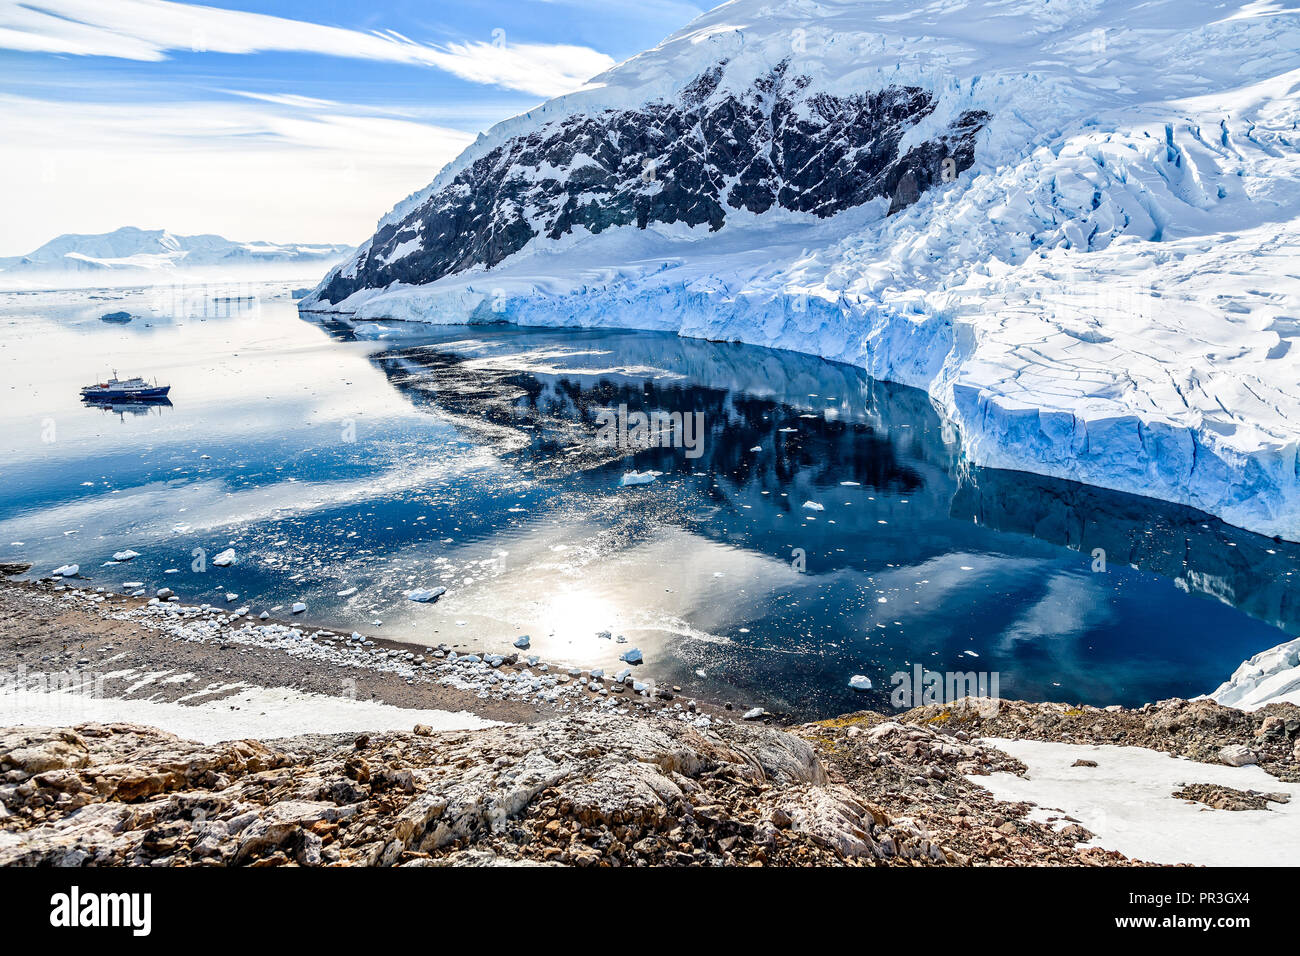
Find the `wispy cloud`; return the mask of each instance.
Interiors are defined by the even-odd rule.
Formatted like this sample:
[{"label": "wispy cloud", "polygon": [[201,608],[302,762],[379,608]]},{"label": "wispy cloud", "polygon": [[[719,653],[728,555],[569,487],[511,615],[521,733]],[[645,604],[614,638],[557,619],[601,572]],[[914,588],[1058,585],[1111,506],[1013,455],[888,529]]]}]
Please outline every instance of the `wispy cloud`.
[{"label": "wispy cloud", "polygon": [[401,197],[423,186],[473,139],[472,133],[377,113],[365,107],[298,97],[262,97],[250,102],[80,103],[0,95],[0,168],[5,172],[0,201],[7,211],[3,255],[24,253],[62,232],[99,232],[129,224],[187,232],[217,232],[237,239],[356,242],[368,236],[378,218]]},{"label": "wispy cloud", "polygon": [[262,14],[159,0],[0,0],[0,49],[83,56],[100,56],[145,61],[162,61],[175,51],[251,54],[263,52],[295,52],[434,67],[473,83],[498,86],[542,96],[554,96],[580,87],[586,80],[615,64],[610,56],[587,47],[561,44],[511,43],[499,32],[493,40],[436,44],[420,43],[391,30],[366,32]]}]

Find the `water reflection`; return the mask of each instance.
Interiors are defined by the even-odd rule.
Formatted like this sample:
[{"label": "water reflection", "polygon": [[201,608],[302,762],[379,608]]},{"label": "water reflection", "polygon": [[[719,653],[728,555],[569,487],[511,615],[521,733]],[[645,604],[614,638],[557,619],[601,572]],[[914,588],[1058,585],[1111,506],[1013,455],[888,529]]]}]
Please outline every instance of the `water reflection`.
[{"label": "water reflection", "polygon": [[[526,475],[607,497],[624,470],[663,472],[663,478],[637,493],[623,554],[637,549],[636,587],[614,576],[599,590],[565,591],[566,602],[655,602],[685,638],[662,642],[684,680],[695,670],[743,689],[754,681],[781,688],[790,709],[805,712],[864,703],[843,688],[849,674],[865,673],[887,691],[890,674],[915,662],[941,669],[999,668],[1004,694],[1130,703],[1209,690],[1248,654],[1280,641],[1300,623],[1293,579],[1300,548],[1231,528],[1192,509],[1039,476],[971,467],[962,461],[956,435],[921,391],[873,381],[857,370],[789,353],[643,334],[476,330],[445,333],[442,341],[389,347],[371,358],[396,388]],[[704,414],[706,436],[700,457],[690,460],[680,448],[617,449],[598,441],[600,410],[618,408]],[[700,541],[762,560],[726,563]],[[650,593],[691,591],[701,592],[690,602]],[[516,574],[511,586],[527,588],[527,575]],[[790,571],[799,555],[803,574]]]},{"label": "water reflection", "polygon": [[86,398],[82,400],[83,405],[89,408],[96,408],[123,418],[127,415],[136,416],[143,416],[152,414],[161,415],[164,409],[169,409],[173,407],[172,402],[166,396],[156,398],[140,398],[119,400]]},{"label": "water reflection", "polygon": [[[718,695],[810,716],[884,705],[890,675],[919,663],[932,669],[998,671],[1005,696],[1130,703],[1209,691],[1249,655],[1282,642],[1299,618],[1292,583],[1298,548],[1243,533],[1187,509],[1034,476],[969,468],[952,431],[921,392],[874,382],[855,369],[799,355],[646,333],[477,327],[443,328],[302,323],[285,288],[262,288],[220,317],[213,300],[245,296],[245,288],[192,288],[0,299],[0,364],[16,398],[0,407],[0,558],[30,561],[38,572],[77,562],[98,587],[167,586],[188,601],[237,602],[283,615],[296,600],[309,604],[302,620],[412,641],[507,651],[522,632],[545,658],[619,670],[620,633],[646,653],[642,674],[681,685],[687,694]],[[627,450],[601,440],[603,409],[703,415],[700,456],[674,446]],[[77,388],[107,362],[174,383],[184,397],[176,406],[104,410],[115,422],[80,405]],[[230,547],[240,556],[232,567],[194,571],[195,548],[210,555]],[[406,589],[447,586],[436,605],[406,601]],[[877,691],[857,696],[846,687],[852,674],[870,675]],[[662,473],[647,485],[619,487],[630,470]],[[143,317],[123,326],[99,321],[111,309]],[[107,560],[126,547],[141,553],[126,567]],[[1094,549],[1106,552],[1106,573],[1093,573]]]}]

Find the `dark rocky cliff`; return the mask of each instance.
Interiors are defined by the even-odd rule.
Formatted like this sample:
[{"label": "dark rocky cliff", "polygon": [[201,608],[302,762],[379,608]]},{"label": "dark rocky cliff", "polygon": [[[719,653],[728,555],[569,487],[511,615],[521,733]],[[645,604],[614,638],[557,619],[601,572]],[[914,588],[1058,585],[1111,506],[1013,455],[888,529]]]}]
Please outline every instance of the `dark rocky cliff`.
[{"label": "dark rocky cliff", "polygon": [[917,87],[897,87],[841,97],[812,90],[811,80],[779,68],[738,94],[719,90],[723,63],[695,78],[677,103],[653,102],[637,109],[570,115],[510,139],[476,160],[401,221],[382,226],[352,275],[332,275],[320,298],[334,304],[359,289],[429,282],[477,265],[494,266],[540,235],[554,240],[581,228],[597,234],[612,226],[682,223],[721,229],[730,209],[762,214],[774,207],[826,217],[880,197],[891,197],[890,213],[915,201],[930,186],[973,165],[975,136],[990,117],[982,111],[965,111],[938,136],[903,151],[900,144],[907,131],[935,110],[934,95]]}]

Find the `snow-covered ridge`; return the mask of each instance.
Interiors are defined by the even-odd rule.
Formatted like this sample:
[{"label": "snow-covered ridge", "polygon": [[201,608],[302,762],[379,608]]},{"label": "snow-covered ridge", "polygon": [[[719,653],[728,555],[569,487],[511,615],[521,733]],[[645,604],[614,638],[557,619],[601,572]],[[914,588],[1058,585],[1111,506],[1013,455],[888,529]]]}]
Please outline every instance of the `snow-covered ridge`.
[{"label": "snow-covered ridge", "polygon": [[[1134,8],[1118,0],[982,0],[965,3],[734,0],[574,93],[497,126],[380,223],[385,264],[408,263],[400,279],[369,266],[370,242],[303,304],[357,315],[445,323],[502,319],[526,324],[645,327],[809,352],[862,366],[878,377],[926,388],[960,429],[966,454],[980,464],[1044,473],[1189,504],[1256,531],[1300,539],[1300,360],[1292,346],[1300,321],[1300,15],[1295,4],[1160,0]],[[507,143],[630,111],[675,116],[692,109],[700,76],[715,76],[707,101],[817,118],[809,103],[918,89],[923,106],[905,117],[886,162],[931,149],[911,205],[885,197],[839,206],[823,217],[794,203],[727,205],[724,224],[681,216],[544,231],[545,207],[518,216],[538,233],[503,256],[473,255],[421,275],[421,259],[436,260],[461,234],[412,229],[424,207]],[[562,186],[545,190],[547,201],[588,204],[592,175],[619,171],[590,153],[550,166],[543,155],[502,173]],[[640,187],[664,203],[685,186],[694,198],[723,163],[712,151],[726,136],[703,141],[697,180],[675,184],[672,163],[656,163],[657,179]],[[982,114],[969,162],[944,166],[939,144],[973,114]],[[471,188],[465,205],[501,224],[513,221]],[[853,145],[866,176],[881,169],[865,141]],[[611,155],[643,161],[616,136]],[[827,138],[827,171],[844,138]],[[753,128],[739,110],[733,124],[742,134]]]},{"label": "snow-covered ridge", "polygon": [[353,250],[351,246],[336,244],[288,244],[232,241],[216,235],[178,236],[164,230],[145,230],[134,227],[122,227],[112,232],[99,234],[64,234],[23,256],[0,258],[0,270],[5,276],[41,273],[87,272],[91,273],[163,271],[199,267],[312,262],[326,264],[336,262]]},{"label": "snow-covered ridge", "polygon": [[1238,667],[1231,677],[1208,696],[1220,704],[1247,710],[1254,710],[1274,702],[1289,702],[1300,706],[1300,637],[1255,655]]}]

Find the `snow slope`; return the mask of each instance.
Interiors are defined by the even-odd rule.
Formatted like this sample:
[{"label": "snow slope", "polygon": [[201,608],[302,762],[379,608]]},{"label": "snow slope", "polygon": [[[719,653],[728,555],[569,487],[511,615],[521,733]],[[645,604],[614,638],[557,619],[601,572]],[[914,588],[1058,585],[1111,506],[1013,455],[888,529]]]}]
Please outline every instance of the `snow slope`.
[{"label": "snow slope", "polygon": [[[959,427],[966,455],[976,463],[1058,476],[1192,505],[1254,531],[1300,541],[1300,302],[1300,15],[1297,0],[1159,0],[1135,6],[1120,0],[732,0],[580,90],[500,124],[381,221],[375,238],[324,280],[302,308],[426,322],[509,321],[525,324],[645,327],[801,351],[862,366],[877,377],[925,388]],[[873,149],[861,139],[860,97],[906,95],[917,106],[879,134],[888,149]],[[826,176],[809,186],[788,168],[778,123],[824,148]],[[803,212],[802,195],[820,190],[854,164],[883,190],[852,193],[852,175],[830,187],[833,203]],[[682,131],[672,144],[630,133],[638,120]],[[600,152],[556,148],[575,129]],[[972,128],[973,155],[952,159]],[[627,172],[648,165],[653,174],[635,182]],[[751,164],[732,175],[733,152]]]},{"label": "snow slope", "polygon": [[1287,702],[1300,706],[1300,637],[1255,655],[1238,667],[1229,679],[1208,696],[1220,704],[1247,710],[1256,710],[1270,703]]},{"label": "snow slope", "polygon": [[267,688],[239,684],[217,688],[228,695],[196,704],[141,697],[117,698],[82,692],[76,688],[56,690],[32,690],[9,682],[0,684],[0,726],[66,726],[87,722],[129,722],[154,726],[183,737],[207,743],[250,738],[268,739],[315,733],[353,733],[363,731],[408,730],[421,722],[436,730],[470,730],[499,724],[468,712],[402,708],[378,702],[328,696],[283,688]]},{"label": "snow slope", "polygon": [[177,236],[165,230],[145,230],[134,227],[123,227],[109,233],[61,235],[25,256],[0,258],[0,275],[4,278],[85,273],[97,281],[107,273],[137,273],[209,267],[314,263],[323,266],[336,262],[352,252],[352,246],[332,244],[280,244],[265,242],[236,242],[215,235]]},{"label": "snow slope", "polygon": [[[1117,850],[1134,859],[1161,864],[1185,863],[1209,866],[1292,866],[1300,849],[1300,785],[1280,781],[1257,766],[1234,767],[1195,762],[1145,748],[1108,745],[1096,746],[988,737],[987,742],[1021,761],[1028,769],[1024,776],[1003,772],[968,778],[1005,802],[1027,801],[1038,805],[1029,818],[1065,826],[1064,813],[1095,834],[1088,844]],[[1289,796],[1288,802],[1270,802],[1267,809],[1238,811],[1213,809],[1171,795],[1187,784],[1203,783]],[[1093,760],[1095,766],[1074,766],[1077,759]]]}]

